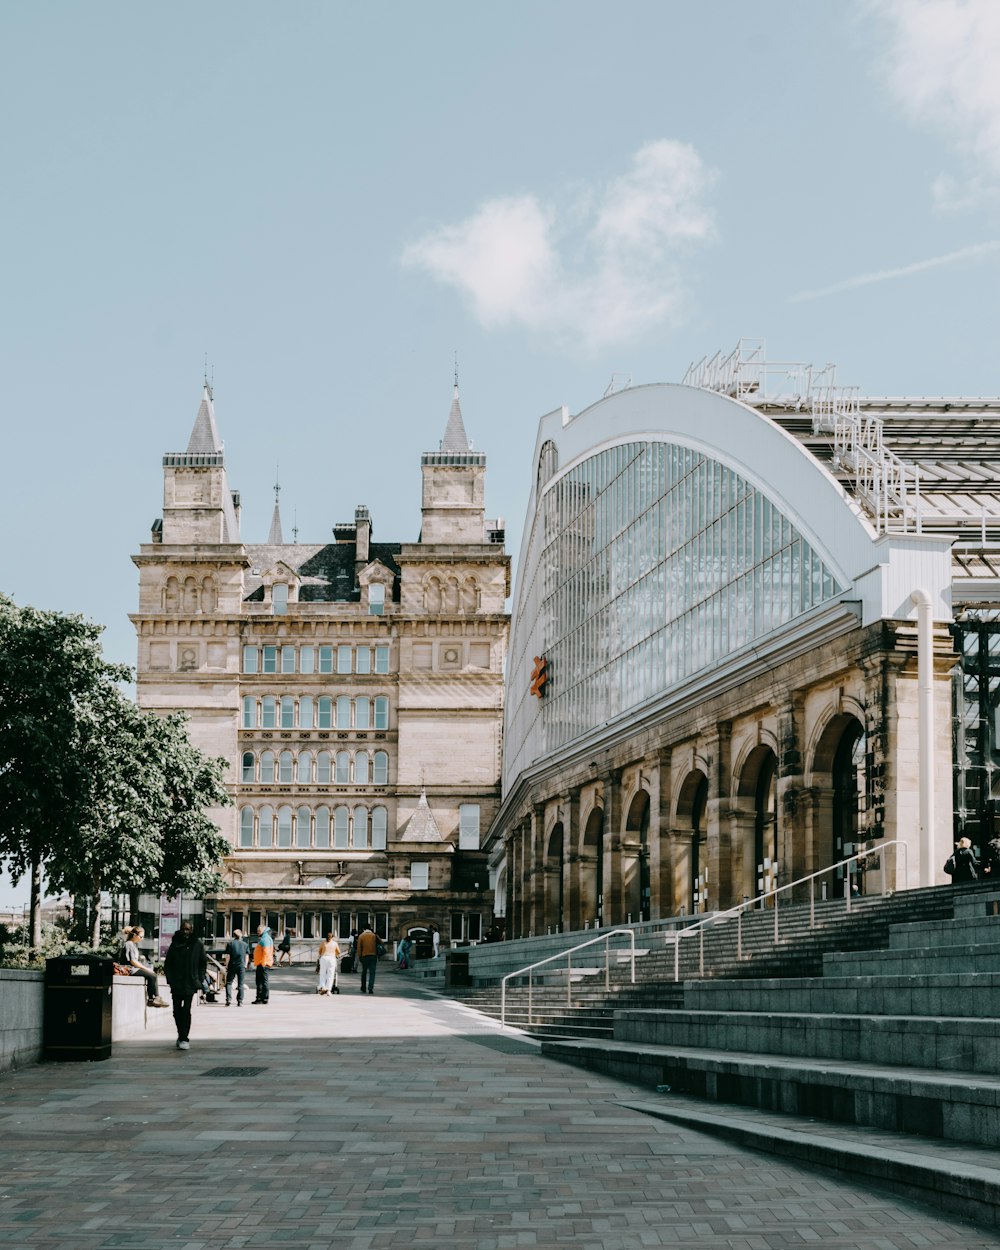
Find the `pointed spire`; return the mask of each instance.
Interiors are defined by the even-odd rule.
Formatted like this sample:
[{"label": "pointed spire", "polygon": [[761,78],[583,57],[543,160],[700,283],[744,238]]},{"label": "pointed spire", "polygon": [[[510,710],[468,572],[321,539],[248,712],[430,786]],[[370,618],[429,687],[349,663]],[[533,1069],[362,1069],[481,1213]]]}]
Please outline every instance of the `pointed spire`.
[{"label": "pointed spire", "polygon": [[224,449],[215,422],[212,390],[206,378],[203,387],[203,394],[187,449],[187,453],[218,453]]},{"label": "pointed spire", "polygon": [[442,835],[427,801],[426,792],[422,787],[420,799],[401,836],[400,840],[404,842],[438,842],[443,841]]},{"label": "pointed spire", "polygon": [[[268,539],[268,545],[283,545],[283,540],[279,503],[279,497],[281,488],[280,483],[277,479],[274,486],[275,498],[274,507]],[[276,470],[276,480],[277,478],[277,468]]]},{"label": "pointed spire", "polygon": [[441,443],[441,452],[449,452],[466,453],[472,448],[467,437],[460,407],[457,368],[456,364],[453,398],[444,437]]}]

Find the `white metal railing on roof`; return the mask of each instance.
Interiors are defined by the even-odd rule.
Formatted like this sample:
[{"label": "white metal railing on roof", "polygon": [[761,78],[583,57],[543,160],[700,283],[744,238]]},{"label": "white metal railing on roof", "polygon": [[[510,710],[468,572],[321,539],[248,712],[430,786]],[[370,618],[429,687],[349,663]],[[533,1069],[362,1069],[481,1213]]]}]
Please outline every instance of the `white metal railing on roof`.
[{"label": "white metal railing on roof", "polygon": [[[773,912],[773,943],[776,947],[780,941],[780,896],[785,892],[809,885],[809,928],[815,928],[816,881],[825,876],[843,870],[845,914],[850,914],[852,905],[850,878],[850,867],[871,856],[879,855],[893,845],[902,849],[902,881],[907,881],[907,846],[902,839],[893,839],[876,845],[834,864],[791,882],[766,891],[754,898],[722,912],[713,913],[686,927],[668,934],[666,940],[674,944],[674,981],[680,981],[680,943],[685,937],[697,935],[699,944],[699,975],[704,975],[704,936],[707,927],[714,927],[729,921],[736,920],[735,944],[737,959],[743,960],[743,919],[745,913],[770,905]],[[892,893],[890,889],[884,889],[885,894]]]},{"label": "white metal railing on roof", "polygon": [[767,361],[764,340],[743,338],[727,356],[719,352],[689,366],[682,380],[683,384],[709,389],[756,407],[770,404],[811,411],[813,434],[833,436],[833,464],[850,478],[855,495],[872,516],[878,533],[921,531],[921,505],[918,474],[884,445],[882,418],[861,412],[858,387],[837,386],[835,366],[830,363],[818,369],[809,364]]}]

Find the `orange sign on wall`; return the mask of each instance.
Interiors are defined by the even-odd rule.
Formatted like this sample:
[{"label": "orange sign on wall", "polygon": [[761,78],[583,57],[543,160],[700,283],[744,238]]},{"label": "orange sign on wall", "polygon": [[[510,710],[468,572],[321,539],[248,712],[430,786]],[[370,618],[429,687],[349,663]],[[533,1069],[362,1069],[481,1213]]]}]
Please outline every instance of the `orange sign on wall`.
[{"label": "orange sign on wall", "polygon": [[546,657],[537,655],[534,659],[534,665],[531,676],[530,694],[541,698],[545,696],[548,680],[548,663]]}]

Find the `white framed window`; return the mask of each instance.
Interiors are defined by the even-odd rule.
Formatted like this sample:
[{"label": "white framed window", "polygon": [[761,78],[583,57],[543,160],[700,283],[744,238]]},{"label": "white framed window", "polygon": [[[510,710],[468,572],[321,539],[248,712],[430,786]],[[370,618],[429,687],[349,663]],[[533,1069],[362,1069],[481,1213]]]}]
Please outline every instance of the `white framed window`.
[{"label": "white framed window", "polygon": [[331,754],[327,751],[320,751],[317,756],[316,781],[320,784],[329,784],[331,781]]},{"label": "white framed window", "polygon": [[257,646],[251,645],[246,645],[243,649],[243,673],[254,674],[258,673],[259,657],[259,651]]},{"label": "white framed window", "polygon": [[254,842],[254,811],[252,807],[243,807],[240,813],[240,847],[252,847]]},{"label": "white framed window", "polygon": [[296,670],[296,647],[289,645],[283,645],[281,649],[281,673],[294,673]]},{"label": "white framed window", "polygon": [[347,696],[338,696],[337,701],[337,729],[343,730],[350,729],[351,725],[351,699]]},{"label": "white framed window", "polygon": [[275,673],[277,670],[277,647],[272,645],[267,645],[263,647],[263,659],[262,672],[267,673]]},{"label": "white framed window", "polygon": [[336,764],[335,783],[339,785],[346,785],[350,783],[350,754],[346,751],[339,751],[336,756]]},{"label": "white framed window", "polygon": [[315,670],[315,648],[311,645],[303,645],[299,651],[299,671],[304,674],[312,674]]},{"label": "white framed window", "polygon": [[342,644],[337,647],[337,673],[343,674],[352,672],[352,646]]},{"label": "white framed window", "polygon": [[262,715],[261,724],[264,729],[276,729],[277,703],[275,696],[267,695],[262,699]]},{"label": "white framed window", "polygon": [[296,846],[300,848],[308,848],[311,844],[311,815],[309,807],[301,806],[297,809],[295,821],[295,830]]},{"label": "white framed window", "polygon": [[279,754],[278,782],[288,784],[292,782],[294,769],[294,758],[291,750],[285,750]]},{"label": "white framed window", "polygon": [[386,752],[382,751],[378,751],[374,753],[373,762],[373,771],[372,784],[379,786],[384,786],[388,784],[388,756]]},{"label": "white framed window", "polygon": [[429,888],[429,862],[411,862],[410,869],[410,877],[411,889],[416,890],[425,890]]},{"label": "white framed window", "polygon": [[284,805],[278,809],[277,836],[277,846],[286,848],[292,845],[292,810],[290,806]]},{"label": "white framed window", "polygon": [[333,703],[331,696],[321,696],[318,701],[318,719],[317,723],[319,729],[332,729]]},{"label": "white framed window", "polygon": [[295,700],[293,696],[282,696],[280,702],[280,727],[283,729],[289,729],[294,728],[295,720]]},{"label": "white framed window", "polygon": [[371,811],[371,842],[373,850],[385,850],[387,843],[387,808],[378,805]]},{"label": "white framed window", "polygon": [[368,696],[360,696],[355,699],[354,714],[354,719],[355,727],[360,730],[367,730],[370,726],[370,700]]},{"label": "white framed window", "polygon": [[340,806],[335,809],[334,816],[334,849],[347,849],[349,844],[349,812],[347,806]]},{"label": "white framed window", "polygon": [[324,805],[317,809],[315,817],[315,845],[319,848],[330,847],[330,809]]},{"label": "white framed window", "polygon": [[480,805],[465,803],[459,806],[459,850],[478,850],[480,846]]},{"label": "white framed window", "polygon": [[358,646],[355,651],[355,671],[360,674],[367,674],[371,672],[371,648],[367,646]]},{"label": "white framed window", "polygon": [[273,809],[269,806],[265,806],[260,809],[258,820],[258,845],[262,848],[270,848],[273,843]]},{"label": "white framed window", "polygon": [[352,846],[356,849],[368,849],[368,812],[366,808],[361,806],[356,806],[353,811]]},{"label": "white framed window", "polygon": [[333,673],[333,649],[331,645],[321,645],[319,648],[319,673]]},{"label": "white framed window", "polygon": [[251,695],[245,695],[242,701],[242,728],[255,728],[257,724],[257,701],[255,697]]},{"label": "white framed window", "polygon": [[276,615],[286,615],[289,596],[289,589],[287,584],[283,583],[275,583],[272,588],[272,604],[273,610]]},{"label": "white framed window", "polygon": [[375,648],[375,673],[389,673],[389,668],[390,649],[388,644],[377,644]]},{"label": "white framed window", "polygon": [[355,754],[354,761],[354,784],[366,786],[370,784],[369,775],[369,755],[367,751],[359,751]]},{"label": "white framed window", "polygon": [[387,696],[376,696],[374,700],[374,730],[385,730],[389,728],[389,701]]},{"label": "white framed window", "polygon": [[297,781],[301,784],[310,784],[313,780],[313,757],[311,752],[307,750],[300,753],[297,760]]},{"label": "white framed window", "polygon": [[299,727],[303,729],[313,729],[314,707],[312,696],[306,695],[299,698]]},{"label": "white framed window", "polygon": [[252,783],[255,779],[255,758],[252,752],[246,752],[242,754],[241,767],[241,780],[245,783]]},{"label": "white framed window", "polygon": [[264,784],[273,784],[275,780],[275,758],[273,752],[266,751],[261,754],[260,761],[260,781]]},{"label": "white framed window", "polygon": [[368,591],[369,614],[375,616],[380,616],[384,615],[385,596],[385,586],[379,583],[374,583],[369,586]]}]

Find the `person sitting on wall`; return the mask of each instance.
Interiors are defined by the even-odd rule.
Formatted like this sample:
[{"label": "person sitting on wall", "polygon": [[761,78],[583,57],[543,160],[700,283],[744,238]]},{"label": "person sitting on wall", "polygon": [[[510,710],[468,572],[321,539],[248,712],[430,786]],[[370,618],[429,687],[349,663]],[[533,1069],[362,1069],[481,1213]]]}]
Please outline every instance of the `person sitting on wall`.
[{"label": "person sitting on wall", "polygon": [[146,987],[147,1007],[165,1008],[169,1004],[159,996],[157,975],[153,967],[142,959],[138,944],[143,939],[145,931],[142,926],[134,926],[125,931],[125,942],[118,962],[129,970],[130,975],[138,974],[146,978]]}]

